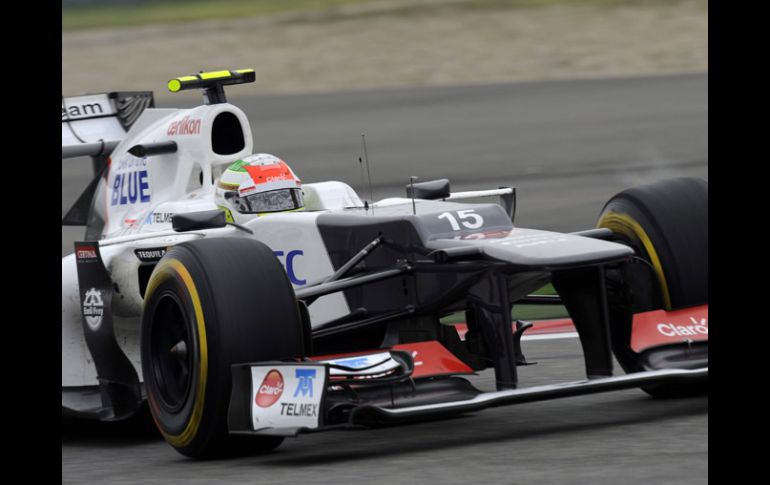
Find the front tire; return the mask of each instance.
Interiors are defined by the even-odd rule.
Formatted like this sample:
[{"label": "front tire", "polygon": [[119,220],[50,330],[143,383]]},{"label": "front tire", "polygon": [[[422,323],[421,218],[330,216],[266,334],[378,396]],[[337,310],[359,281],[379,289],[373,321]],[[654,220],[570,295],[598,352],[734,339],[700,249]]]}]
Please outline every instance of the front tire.
[{"label": "front tire", "polygon": [[[651,357],[660,352],[682,352],[681,365],[687,365],[688,348],[686,344],[669,346],[666,350],[654,348],[638,354],[630,348],[631,314],[659,309],[674,310],[708,303],[708,183],[700,179],[678,178],[624,190],[613,197],[603,208],[596,227],[612,229],[615,241],[630,245],[640,259],[622,270],[622,279],[632,298],[630,308],[625,301],[610,307],[610,314],[615,316],[613,331],[615,355],[627,373],[654,368]],[[641,388],[655,397],[681,397],[707,392],[707,383],[692,385],[656,385]]]},{"label": "front tire", "polygon": [[269,452],[280,444],[283,438],[230,436],[227,429],[227,416],[231,387],[230,366],[237,363],[292,359],[303,355],[303,329],[292,287],[281,265],[270,249],[261,242],[244,238],[215,238],[187,242],[171,248],[155,268],[148,283],[142,320],[142,366],[150,411],[157,426],[168,443],[183,455],[196,458],[207,458],[245,453]]},{"label": "front tire", "polygon": [[654,270],[654,282],[657,286],[657,294],[638,293],[636,303],[641,311],[663,308],[670,310],[708,303],[708,183],[700,179],[678,178],[624,190],[613,197],[605,206],[596,227],[610,228],[619,240],[631,246],[639,256],[648,262]]}]

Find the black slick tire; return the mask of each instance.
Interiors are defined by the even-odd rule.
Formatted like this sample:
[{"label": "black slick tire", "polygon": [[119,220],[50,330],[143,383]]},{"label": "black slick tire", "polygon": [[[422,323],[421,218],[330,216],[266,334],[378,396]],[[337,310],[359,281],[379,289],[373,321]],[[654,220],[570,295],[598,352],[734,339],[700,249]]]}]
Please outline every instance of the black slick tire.
[{"label": "black slick tire", "polygon": [[[659,309],[674,310],[708,303],[708,182],[692,178],[675,178],[624,190],[610,199],[602,210],[596,227],[612,229],[615,241],[630,245],[640,259],[623,273],[633,299],[632,312],[636,313]],[[663,385],[644,387],[645,392],[658,397],[676,397],[702,393],[708,384],[690,386],[677,386]],[[614,352],[622,366],[628,371],[645,370],[640,358],[627,347]],[[630,337],[630,327],[612,331]]]},{"label": "black slick tire", "polygon": [[231,387],[231,365],[237,363],[292,359],[303,355],[303,328],[293,290],[286,274],[273,252],[263,243],[248,238],[212,238],[183,243],[171,248],[155,268],[148,283],[142,320],[141,354],[143,375],[151,414],[162,435],[181,454],[196,458],[209,458],[239,454],[267,452],[278,446],[284,438],[231,436],[227,430],[227,416]]}]

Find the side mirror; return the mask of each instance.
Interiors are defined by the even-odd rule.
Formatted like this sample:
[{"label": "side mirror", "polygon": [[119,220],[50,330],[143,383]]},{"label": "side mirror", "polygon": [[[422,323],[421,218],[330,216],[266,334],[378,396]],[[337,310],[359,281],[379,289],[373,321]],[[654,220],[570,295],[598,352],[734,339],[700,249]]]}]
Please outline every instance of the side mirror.
[{"label": "side mirror", "polygon": [[[424,199],[433,200],[446,198],[450,196],[450,184],[448,179],[440,179],[412,184],[406,186],[406,193],[408,198]],[[412,192],[412,187],[414,191],[414,195]]]},{"label": "side mirror", "polygon": [[182,232],[205,229],[222,228],[226,226],[226,216],[223,210],[212,210],[177,214],[173,215],[171,219],[173,231]]}]

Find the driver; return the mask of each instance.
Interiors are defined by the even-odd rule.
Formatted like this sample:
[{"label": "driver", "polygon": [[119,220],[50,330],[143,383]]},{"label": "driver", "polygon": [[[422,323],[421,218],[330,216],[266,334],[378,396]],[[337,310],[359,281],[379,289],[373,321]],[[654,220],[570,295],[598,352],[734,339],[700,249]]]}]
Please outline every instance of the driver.
[{"label": "driver", "polygon": [[226,169],[217,183],[215,199],[217,206],[225,211],[228,222],[242,224],[260,215],[278,212],[302,210],[304,203],[300,180],[284,161],[270,154],[258,153],[249,156],[235,162]]}]

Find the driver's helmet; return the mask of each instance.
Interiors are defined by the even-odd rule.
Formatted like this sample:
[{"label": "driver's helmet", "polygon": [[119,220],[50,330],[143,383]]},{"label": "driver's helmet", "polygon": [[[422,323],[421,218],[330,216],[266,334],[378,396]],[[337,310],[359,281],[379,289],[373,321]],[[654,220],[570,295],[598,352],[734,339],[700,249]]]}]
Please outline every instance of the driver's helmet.
[{"label": "driver's helmet", "polygon": [[224,210],[229,222],[243,223],[260,215],[278,212],[301,210],[304,206],[301,181],[284,161],[270,154],[258,153],[244,158],[233,163],[225,170],[217,183],[215,199],[217,206]]}]

